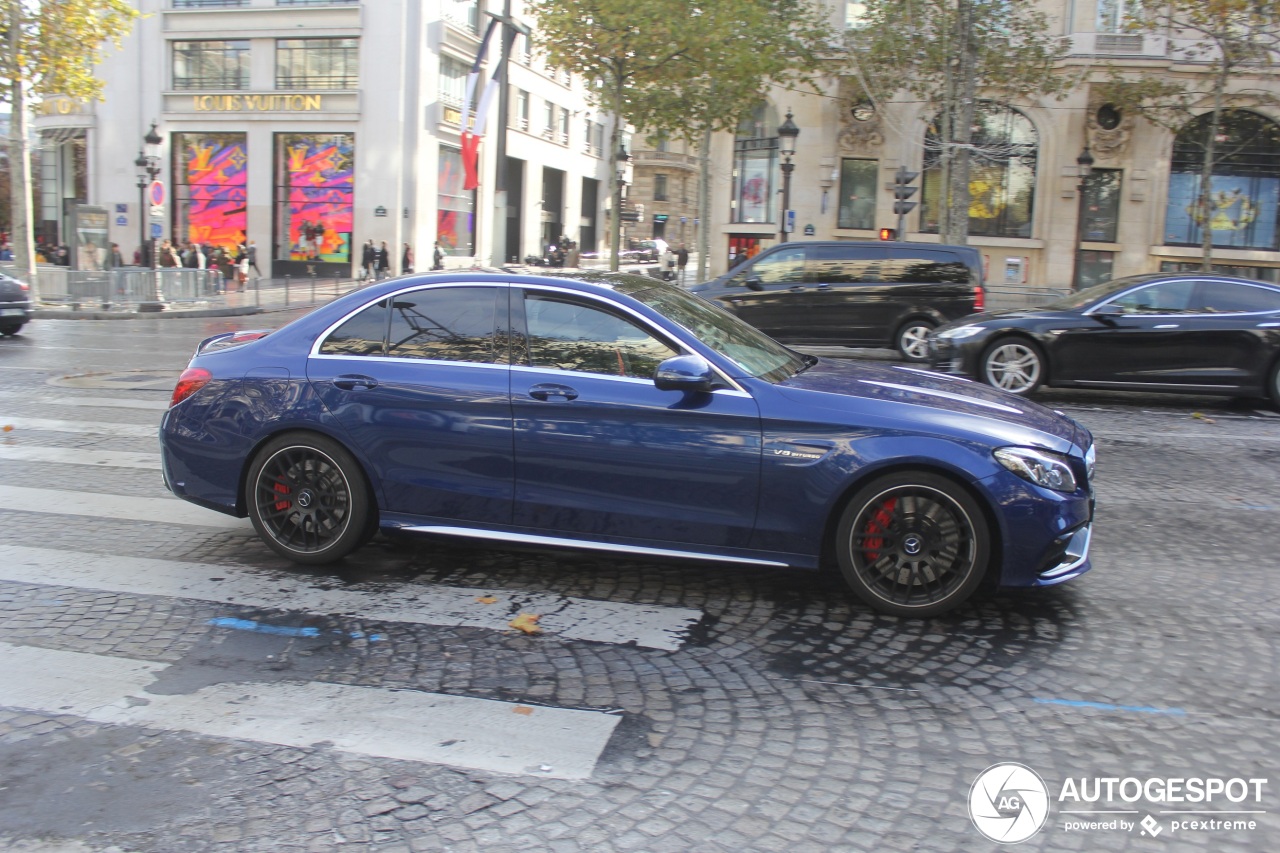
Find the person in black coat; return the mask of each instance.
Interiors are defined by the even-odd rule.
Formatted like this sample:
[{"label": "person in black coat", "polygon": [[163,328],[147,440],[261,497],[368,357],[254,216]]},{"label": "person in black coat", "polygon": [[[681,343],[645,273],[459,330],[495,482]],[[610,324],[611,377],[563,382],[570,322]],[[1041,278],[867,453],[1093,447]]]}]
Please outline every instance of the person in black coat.
[{"label": "person in black coat", "polygon": [[382,279],[388,275],[390,269],[389,252],[385,241],[382,241],[375,254],[376,262],[377,278]]}]

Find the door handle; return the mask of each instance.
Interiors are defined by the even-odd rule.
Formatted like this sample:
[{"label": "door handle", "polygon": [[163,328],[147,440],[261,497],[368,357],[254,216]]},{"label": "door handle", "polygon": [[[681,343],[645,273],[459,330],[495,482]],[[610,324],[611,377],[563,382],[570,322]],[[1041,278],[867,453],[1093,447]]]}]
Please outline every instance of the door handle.
[{"label": "door handle", "polygon": [[804,291],[805,287],[802,285],[791,285],[788,289],[794,292]]},{"label": "door handle", "polygon": [[567,401],[572,401],[578,397],[578,391],[568,386],[549,383],[543,383],[532,386],[529,390],[529,396],[539,400],[545,401],[551,398],[562,398]]},{"label": "door handle", "polygon": [[332,384],[337,387],[344,390],[369,389],[375,388],[378,384],[377,380],[372,377],[361,375],[341,375],[336,377],[332,380]]}]

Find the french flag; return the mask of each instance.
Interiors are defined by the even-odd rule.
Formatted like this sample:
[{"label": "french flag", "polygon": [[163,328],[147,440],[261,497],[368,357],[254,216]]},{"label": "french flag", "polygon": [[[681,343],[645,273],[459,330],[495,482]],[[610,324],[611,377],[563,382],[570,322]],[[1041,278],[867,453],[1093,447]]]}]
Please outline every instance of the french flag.
[{"label": "french flag", "polygon": [[481,72],[481,68],[491,37],[499,23],[496,18],[490,20],[472,66],[468,75],[460,124],[462,129],[461,136],[462,158],[464,170],[464,190],[474,190],[479,186],[478,173],[478,162],[479,146],[484,133],[489,105],[494,91],[497,74],[493,75],[487,83],[475,112],[475,128],[468,127],[471,117],[470,109]]}]

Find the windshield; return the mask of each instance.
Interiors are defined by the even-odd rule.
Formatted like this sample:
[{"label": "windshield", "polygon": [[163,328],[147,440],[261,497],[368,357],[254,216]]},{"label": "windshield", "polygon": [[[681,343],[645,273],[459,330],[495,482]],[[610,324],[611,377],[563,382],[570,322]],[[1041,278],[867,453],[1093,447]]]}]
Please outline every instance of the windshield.
[{"label": "windshield", "polygon": [[1149,275],[1129,277],[1108,281],[1074,293],[1055,301],[1047,303],[1041,307],[1056,310],[1069,310],[1081,308],[1107,296],[1138,284],[1154,277]]},{"label": "windshield", "polygon": [[804,369],[808,363],[803,356],[788,349],[720,307],[687,292],[669,287],[658,287],[631,293],[634,297],[684,328],[717,353],[729,359],[749,375],[775,383],[783,381]]}]

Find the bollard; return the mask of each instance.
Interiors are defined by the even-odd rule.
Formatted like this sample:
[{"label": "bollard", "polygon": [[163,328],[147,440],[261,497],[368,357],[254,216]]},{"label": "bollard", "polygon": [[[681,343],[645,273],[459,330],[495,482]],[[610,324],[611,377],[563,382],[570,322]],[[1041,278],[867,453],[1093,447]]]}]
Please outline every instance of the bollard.
[{"label": "bollard", "polygon": [[285,299],[284,303],[287,308],[289,306],[290,290],[290,283],[291,275],[285,275],[284,279]]},{"label": "bollard", "polygon": [[313,271],[311,274],[311,296],[310,303],[313,307],[316,303],[316,276]]}]

